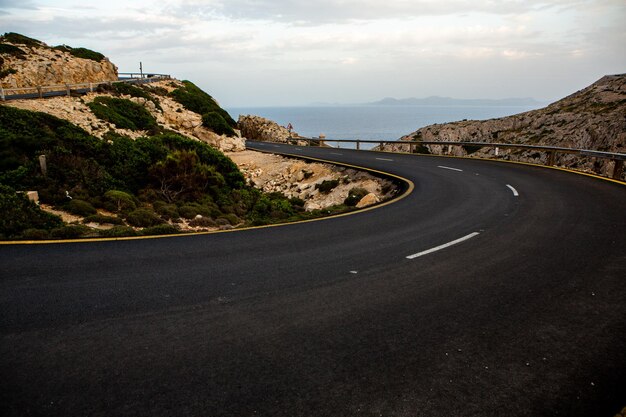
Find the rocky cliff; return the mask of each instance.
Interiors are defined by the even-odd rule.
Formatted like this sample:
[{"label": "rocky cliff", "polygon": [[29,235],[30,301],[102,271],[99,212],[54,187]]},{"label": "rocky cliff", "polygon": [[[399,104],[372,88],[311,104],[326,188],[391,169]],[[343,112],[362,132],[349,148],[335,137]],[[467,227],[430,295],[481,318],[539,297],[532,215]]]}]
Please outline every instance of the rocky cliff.
[{"label": "rocky cliff", "polygon": [[[482,121],[464,121],[426,126],[399,139],[403,141],[442,141],[508,143],[552,146],[622,153],[626,152],[626,74],[605,76],[590,86],[544,108],[507,117]],[[588,171],[610,176],[613,169],[613,162],[605,159],[582,158],[566,154],[557,154],[556,164],[570,168]],[[483,157],[495,157],[493,149],[478,149],[456,146],[449,148],[439,145],[425,145],[429,152],[437,154],[445,153],[460,156],[469,155]],[[546,164],[548,156],[543,152],[500,149],[499,158]],[[408,150],[408,145],[386,145],[385,150]]]},{"label": "rocky cliff", "polygon": [[82,48],[72,48],[67,46],[51,47],[40,41],[16,34],[10,33],[0,37],[0,83],[3,88],[14,88],[83,83],[117,80],[118,76],[117,67],[101,54]]}]

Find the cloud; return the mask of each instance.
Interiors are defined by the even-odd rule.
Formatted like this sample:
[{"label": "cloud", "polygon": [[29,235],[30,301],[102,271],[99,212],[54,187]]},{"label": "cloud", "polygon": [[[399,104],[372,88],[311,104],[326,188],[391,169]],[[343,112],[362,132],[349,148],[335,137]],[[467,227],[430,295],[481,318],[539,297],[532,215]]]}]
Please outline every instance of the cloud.
[{"label": "cloud", "polygon": [[[441,16],[471,14],[477,13],[503,15],[517,14],[540,10],[577,7],[587,2],[580,0],[503,0],[499,1],[483,0],[356,0],[319,0],[315,1],[305,0],[216,0],[210,1],[185,0],[170,4],[168,10],[181,16],[223,16],[235,19],[276,21],[290,23],[294,25],[332,23],[360,20],[401,19],[430,16]],[[609,3],[615,0],[602,0]]]}]

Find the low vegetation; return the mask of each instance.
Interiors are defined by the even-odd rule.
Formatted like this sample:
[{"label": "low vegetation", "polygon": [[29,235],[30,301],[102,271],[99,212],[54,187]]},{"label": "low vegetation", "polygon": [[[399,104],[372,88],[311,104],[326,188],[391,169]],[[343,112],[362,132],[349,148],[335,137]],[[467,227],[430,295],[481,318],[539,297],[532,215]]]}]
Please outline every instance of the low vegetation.
[{"label": "low vegetation", "polygon": [[171,97],[185,107],[186,109],[202,115],[213,112],[218,113],[231,128],[236,128],[236,123],[228,113],[217,104],[217,103],[210,95],[203,91],[190,81],[185,80],[182,87],[178,87],[170,93]]},{"label": "low vegetation", "polygon": [[[196,228],[227,228],[267,224],[313,218],[349,210],[349,205],[335,206],[325,210],[306,212],[301,199],[290,199],[279,193],[266,194],[246,184],[242,174],[234,163],[222,153],[202,142],[167,132],[148,135],[135,140],[111,133],[102,140],[92,136],[77,126],[47,114],[0,106],[0,209],[3,214],[0,224],[0,239],[56,239],[99,236],[108,237],[179,233],[182,221]],[[140,124],[147,118],[127,100],[109,97],[94,102],[112,122],[144,129],[153,125]],[[64,224],[60,218],[41,210],[38,205],[28,200],[24,191],[38,190],[40,202],[85,218],[74,224]],[[322,191],[338,185],[330,181],[320,186]],[[85,225],[94,223],[107,226],[96,229]],[[39,162],[45,160],[45,173]]]},{"label": "low vegetation", "polygon": [[111,123],[120,129],[139,130],[146,130],[156,134],[159,129],[158,125],[155,119],[143,106],[126,99],[104,96],[100,96],[95,98],[93,102],[87,104],[96,117]]}]

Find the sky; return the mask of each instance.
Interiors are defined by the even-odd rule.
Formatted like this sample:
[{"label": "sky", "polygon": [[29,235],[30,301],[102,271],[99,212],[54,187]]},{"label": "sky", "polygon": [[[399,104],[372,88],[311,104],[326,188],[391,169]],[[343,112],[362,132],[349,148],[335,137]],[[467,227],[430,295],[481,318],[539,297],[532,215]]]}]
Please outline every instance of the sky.
[{"label": "sky", "polygon": [[0,32],[17,32],[53,45],[63,44],[96,50],[104,54],[124,72],[138,71],[141,61],[145,72],[172,74],[175,78],[191,80],[217,99],[224,107],[290,106],[317,103],[365,103],[391,96],[395,98],[441,96],[460,98],[493,98],[530,97],[544,101],[554,101],[585,87],[605,75],[626,73],[626,1],[622,0],[185,0],[172,1],[120,0],[82,1],[78,0],[0,0]]}]

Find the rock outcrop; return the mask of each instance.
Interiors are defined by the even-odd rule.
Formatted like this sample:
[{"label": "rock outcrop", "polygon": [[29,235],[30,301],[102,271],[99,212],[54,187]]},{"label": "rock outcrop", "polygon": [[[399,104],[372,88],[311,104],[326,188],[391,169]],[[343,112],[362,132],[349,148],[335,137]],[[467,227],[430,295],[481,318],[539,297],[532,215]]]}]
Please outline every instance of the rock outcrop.
[{"label": "rock outcrop", "polygon": [[53,48],[42,42],[36,41],[28,44],[16,43],[4,39],[0,40],[4,46],[0,53],[2,74],[0,81],[2,88],[22,88],[42,86],[110,81],[118,80],[118,71],[116,66],[105,57],[98,61],[76,57],[67,51],[60,48]]},{"label": "rock outcrop", "polygon": [[[626,152],[626,74],[604,77],[590,86],[544,108],[507,117],[482,121],[464,121],[426,126],[400,139],[402,141],[442,141],[507,143],[551,146],[622,153]],[[570,154],[558,154],[555,163],[565,167],[593,172],[607,176],[612,175],[614,163],[606,159],[581,158]],[[457,146],[425,145],[431,153],[462,156],[470,154],[481,157],[495,157],[493,149],[475,149]],[[498,158],[545,164],[548,157],[545,152],[526,150],[508,150],[500,148]],[[408,151],[408,145],[385,145],[384,150],[395,151]]]},{"label": "rock outcrop", "polygon": [[[271,142],[281,142],[283,143],[292,142],[300,136],[297,133],[293,132],[271,120],[259,116],[251,115],[240,115],[237,123],[243,137],[252,140]],[[309,143],[302,141],[295,142],[296,143],[303,146]]]}]

